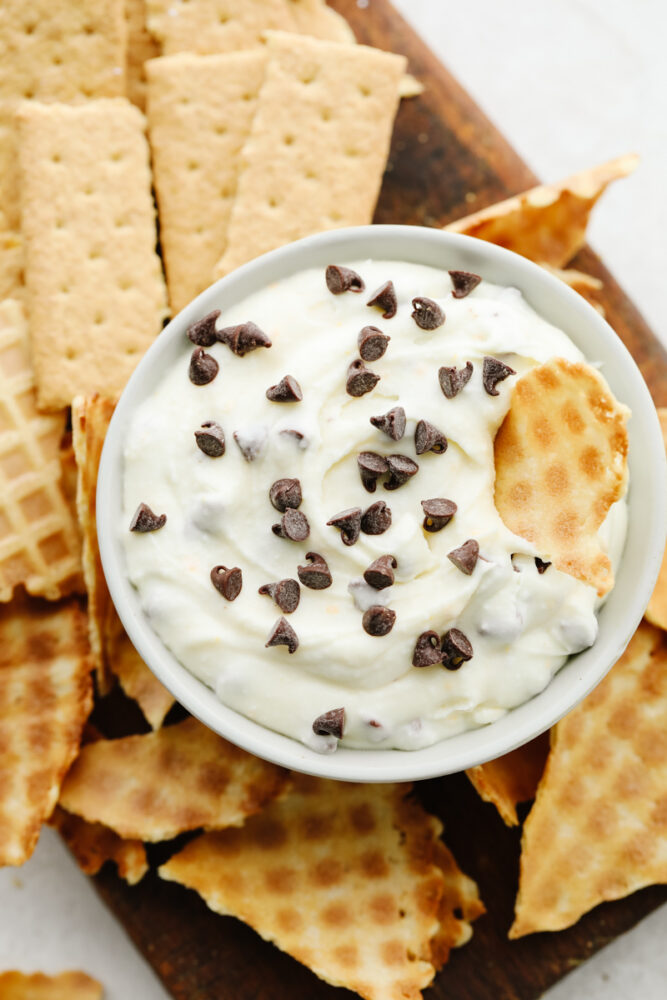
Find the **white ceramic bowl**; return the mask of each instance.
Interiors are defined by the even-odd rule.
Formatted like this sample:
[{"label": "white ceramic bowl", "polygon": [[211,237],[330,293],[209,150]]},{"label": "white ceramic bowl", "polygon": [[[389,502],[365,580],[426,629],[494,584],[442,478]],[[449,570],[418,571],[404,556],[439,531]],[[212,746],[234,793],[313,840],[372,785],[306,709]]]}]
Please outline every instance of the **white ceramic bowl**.
[{"label": "white ceramic bowl", "polygon": [[[329,232],[302,240],[256,259],[213,285],[170,322],[138,366],[119,401],[106,438],[98,480],[97,521],[103,566],[113,601],[132,641],[152,671],[186,709],[224,737],[254,754],[290,768],[330,778],[357,781],[408,781],[459,771],[499,756],[537,736],[564,715],[598,683],[622,653],[643,614],[656,579],[665,542],[666,481],[664,447],[653,403],[635,362],[611,328],[583,298],[538,266],[502,248],[471,238],[418,227],[375,226]],[[224,309],[264,286],[304,268],[367,258],[409,261],[438,267],[470,270],[497,284],[517,286],[538,314],[565,331],[591,362],[602,362],[602,370],[616,396],[631,408],[629,519],[626,546],[614,588],[599,615],[599,635],[593,647],[569,659],[544,691],[490,725],[469,731],[416,751],[339,749],[334,755],[321,755],[291,739],[260,726],[223,705],[209,688],[187,671],[164,646],[141,611],[137,593],[126,576],[119,527],[120,523],[125,429],[135,409],[154,388],[164,372],[189,350],[185,328],[214,308]]]}]

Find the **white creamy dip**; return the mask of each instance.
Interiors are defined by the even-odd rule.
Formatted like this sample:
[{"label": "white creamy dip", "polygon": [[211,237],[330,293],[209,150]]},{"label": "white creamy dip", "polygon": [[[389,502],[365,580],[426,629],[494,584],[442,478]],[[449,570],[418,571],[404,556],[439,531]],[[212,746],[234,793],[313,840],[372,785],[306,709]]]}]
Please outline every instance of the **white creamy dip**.
[{"label": "white creamy dip", "polygon": [[[539,574],[533,557],[550,558],[504,527],[494,505],[494,436],[507,411],[517,377],[554,356],[583,361],[583,356],[564,333],[540,318],[516,290],[483,282],[465,298],[454,299],[448,272],[406,262],[362,261],[349,264],[366,282],[364,293],[330,294],[322,268],[298,273],[255,293],[217,318],[218,329],[253,320],[273,342],[240,358],[221,342],[205,349],[219,364],[218,376],[207,385],[194,385],[187,376],[193,346],[184,336],[182,357],[134,414],[124,449],[124,510],[121,531],[129,575],[154,630],[185,667],[214,690],[223,703],[255,721],[324,752],[337,748],[337,738],[313,733],[313,720],[332,709],[345,708],[344,746],[415,749],[495,719],[543,690],[568,657],[596,641],[598,600],[594,589],[552,567]],[[264,648],[281,611],[270,597],[257,593],[261,585],[296,577],[308,551],[323,555],[334,582],[325,590],[302,589],[297,610],[285,616],[300,640],[293,655],[285,645]],[[411,666],[416,640],[427,629],[442,634],[456,626],[473,646],[473,657],[456,669]],[[286,477],[299,479],[311,535],[303,543],[275,536],[270,527],[282,518],[268,500],[272,482]],[[361,451],[407,455],[420,470],[398,490],[365,491],[356,461]],[[347,366],[358,357],[357,335],[365,325],[375,325],[391,338],[384,356],[366,366],[382,378],[371,392],[357,398],[346,394]],[[345,508],[366,508],[381,499],[392,509],[392,526],[381,535],[363,534],[349,547],[327,522]],[[613,506],[599,534],[616,567],[625,537],[625,501]],[[424,532],[422,499],[452,499],[459,509],[440,532]],[[447,435],[446,453],[415,455],[414,430],[418,420],[427,420]],[[411,316],[414,296],[427,296],[442,306],[447,320],[434,331],[422,331]],[[363,581],[364,569],[385,553],[396,557],[395,584],[377,592]],[[475,366],[470,381],[455,398],[444,398],[438,379],[439,366],[463,367],[468,360]],[[209,420],[225,429],[226,454],[212,459],[197,447],[193,433]],[[361,626],[364,608],[382,604],[396,612],[395,624],[387,636],[368,635]],[[228,602],[211,583],[210,570],[218,564],[242,569],[242,591]],[[489,395],[482,385],[483,358],[489,354],[509,365],[518,373],[497,384],[498,396]],[[394,441],[369,422],[397,405],[404,408],[408,424],[402,440]],[[391,320],[366,303],[375,289],[391,278],[397,291],[398,312]],[[168,519],[163,528],[146,534],[127,530],[140,501]],[[471,575],[465,575],[446,556],[468,539],[478,540],[480,557]],[[264,392],[288,374],[300,383],[302,402],[270,402]],[[235,431],[261,448],[257,459],[247,462],[233,437]]]}]

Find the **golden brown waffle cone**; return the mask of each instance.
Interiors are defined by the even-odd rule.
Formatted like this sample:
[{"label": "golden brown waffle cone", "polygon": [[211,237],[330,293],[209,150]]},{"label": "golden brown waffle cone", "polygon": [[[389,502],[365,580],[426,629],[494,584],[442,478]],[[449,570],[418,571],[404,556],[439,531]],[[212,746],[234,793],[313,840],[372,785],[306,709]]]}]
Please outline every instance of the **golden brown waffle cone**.
[{"label": "golden brown waffle cone", "polygon": [[0,972],[0,1000],[102,1000],[103,992],[101,984],[81,971],[69,971],[52,976],[41,973],[26,974],[18,971]]},{"label": "golden brown waffle cone", "polygon": [[534,799],[544,768],[549,750],[549,736],[548,732],[509,753],[489,762],[467,770],[466,774],[482,799],[495,805],[506,826],[516,826],[519,822],[516,809],[518,804]]},{"label": "golden brown waffle cone", "polygon": [[445,227],[447,231],[461,233],[492,242],[518,253],[538,263],[562,269],[584,245],[588,220],[591,210],[610,182],[633,173],[639,161],[636,155],[628,154],[572,176],[556,184],[538,186],[458,220]]},{"label": "golden brown waffle cone", "polygon": [[[660,572],[646,612],[646,618],[655,625],[667,631],[667,548],[664,553]],[[661,425],[665,446],[667,451],[667,407],[657,410]]]},{"label": "golden brown waffle cone", "polygon": [[38,413],[23,310],[18,302],[7,300],[0,303],[0,602],[9,601],[16,586],[23,583],[30,594],[55,599],[81,588],[80,540],[75,520],[63,492],[61,481],[60,446],[65,424],[64,414],[46,415]]},{"label": "golden brown waffle cone", "polygon": [[291,792],[237,829],[199,836],[158,870],[162,877],[195,889],[215,912],[237,916],[328,982],[355,991],[368,1000],[417,1000],[451,949],[466,942],[471,934],[470,922],[484,911],[474,882],[461,873],[451,855],[439,838],[441,824],[408,795],[410,785],[350,784],[297,775]]},{"label": "golden brown waffle cone", "polygon": [[509,530],[533,543],[542,559],[552,561],[557,568],[596,588],[600,597],[610,590],[614,581],[611,563],[598,538],[599,529],[613,503],[624,495],[627,479],[627,421],[630,411],[615,399],[601,374],[586,364],[557,358],[534,368],[518,380],[513,391],[510,408],[495,438],[495,505]]},{"label": "golden brown waffle cone", "polygon": [[78,751],[82,728],[92,706],[91,666],[84,614],[75,600],[55,605],[19,597],[0,610],[0,865],[20,865],[30,856],[36,844],[41,826],[53,811],[64,774]]},{"label": "golden brown waffle cone", "polygon": [[49,820],[49,824],[57,830],[76,860],[82,871],[88,875],[96,875],[107,861],[113,861],[117,867],[118,875],[130,885],[136,884],[148,870],[148,864],[145,847],[140,840],[124,840],[111,830],[98,823],[88,823],[80,817],[70,814],[58,806]]},{"label": "golden brown waffle cone", "polygon": [[124,838],[156,842],[196,828],[217,829],[240,824],[282,792],[287,780],[287,772],[234,747],[192,717],[183,722],[148,734],[95,742],[84,746],[62,784],[60,806],[90,822],[102,823]]},{"label": "golden brown waffle cone", "polygon": [[553,931],[568,927],[600,902],[617,899],[653,883],[667,882],[667,636],[643,622],[620,660],[590,696],[555,726],[552,732],[552,747],[533,807],[523,829],[521,871],[515,921],[509,933],[514,938],[539,931]]}]

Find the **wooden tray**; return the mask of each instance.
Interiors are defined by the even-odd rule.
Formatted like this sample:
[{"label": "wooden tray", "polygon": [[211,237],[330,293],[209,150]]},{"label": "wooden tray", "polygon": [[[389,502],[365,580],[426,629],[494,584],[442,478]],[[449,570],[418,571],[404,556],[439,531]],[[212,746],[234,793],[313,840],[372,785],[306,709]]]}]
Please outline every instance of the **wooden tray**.
[{"label": "wooden tray", "polygon": [[[419,784],[418,794],[428,808],[445,822],[445,839],[464,870],[477,880],[488,913],[475,924],[472,942],[455,952],[426,995],[433,1000],[535,1000],[548,987],[667,899],[667,887],[652,887],[620,901],[598,907],[567,932],[535,935],[514,943],[507,940],[517,883],[520,831],[505,829],[494,808],[481,802],[463,774]],[[403,102],[398,116],[390,160],[375,221],[437,226],[533,185],[537,180],[466,94],[386,0],[373,0],[365,10],[354,0],[330,0],[350,22],[359,41],[408,55],[411,70],[427,85],[422,97]],[[183,1000],[340,1000],[353,994],[330,987],[236,920],[215,916],[195,893],[162,881],[152,872],[135,888],[128,888],[108,866],[94,881],[99,892],[174,997]],[[628,299],[591,250],[585,248],[573,265],[603,279],[605,289],[599,296],[609,320],[636,359],[658,405],[667,405],[667,354]],[[120,712],[107,713],[105,729],[109,735],[121,735],[129,719],[119,725]],[[158,863],[173,853],[174,844],[150,848],[151,861]]]}]

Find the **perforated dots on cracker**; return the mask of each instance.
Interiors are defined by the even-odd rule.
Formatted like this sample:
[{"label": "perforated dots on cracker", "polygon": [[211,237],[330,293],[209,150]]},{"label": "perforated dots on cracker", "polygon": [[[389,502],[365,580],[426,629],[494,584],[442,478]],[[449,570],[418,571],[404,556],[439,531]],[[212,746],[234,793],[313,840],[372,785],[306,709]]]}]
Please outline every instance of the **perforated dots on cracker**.
[{"label": "perforated dots on cracker", "polygon": [[445,227],[447,231],[461,233],[492,242],[518,253],[538,263],[563,269],[583,246],[590,212],[608,185],[614,180],[627,176],[635,170],[639,161],[636,155],[628,154],[572,176],[558,183],[538,186],[458,220]]},{"label": "perforated dots on cracker", "polygon": [[596,588],[601,597],[613,587],[613,572],[609,559],[596,535],[612,504],[623,496],[627,480],[627,421],[630,411],[615,399],[603,377],[588,365],[556,358],[527,372],[515,385],[509,411],[495,439],[495,504],[505,524],[518,535],[533,543],[544,559],[551,560],[557,568]]},{"label": "perforated dots on cracker", "polygon": [[149,734],[94,742],[84,747],[69,772],[61,790],[60,805],[67,811],[92,822],[99,822],[124,837],[153,842],[171,838],[182,832],[198,828],[217,829],[240,824],[248,816],[258,811],[283,790],[287,779],[287,772],[234,747],[192,717],[184,721]]},{"label": "perforated dots on cracker", "polygon": [[474,883],[462,873],[440,838],[441,824],[408,795],[410,785],[350,784],[294,775],[294,789],[238,829],[199,836],[158,870],[162,877],[196,890],[214,911],[240,918],[329,983],[355,991],[368,1000],[394,1000],[398,996],[418,999],[452,949],[468,941],[472,931],[470,923],[484,911]]},{"label": "perforated dots on cracker", "polygon": [[520,881],[515,920],[509,935],[514,938],[539,931],[558,930],[569,926],[600,902],[621,898],[649,884],[667,882],[667,639],[662,632],[643,622],[623,655],[599,686],[552,731],[552,747],[537,796],[523,830]]}]

